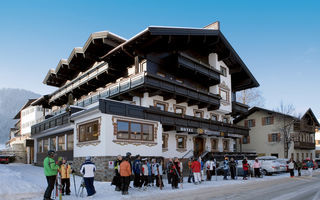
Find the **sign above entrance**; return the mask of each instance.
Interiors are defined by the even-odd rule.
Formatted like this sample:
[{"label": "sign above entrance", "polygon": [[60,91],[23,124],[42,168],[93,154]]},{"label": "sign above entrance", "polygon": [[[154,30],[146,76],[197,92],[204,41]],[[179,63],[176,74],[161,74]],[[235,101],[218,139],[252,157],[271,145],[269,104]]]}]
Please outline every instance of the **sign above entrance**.
[{"label": "sign above entrance", "polygon": [[220,136],[220,132],[216,131],[206,130],[204,130],[204,133],[209,136]]},{"label": "sign above entrance", "polygon": [[228,137],[238,138],[242,138],[242,135],[235,134],[229,133],[228,132]]},{"label": "sign above entrance", "polygon": [[188,127],[184,127],[178,126],[176,128],[177,131],[183,132],[198,133],[197,129]]}]

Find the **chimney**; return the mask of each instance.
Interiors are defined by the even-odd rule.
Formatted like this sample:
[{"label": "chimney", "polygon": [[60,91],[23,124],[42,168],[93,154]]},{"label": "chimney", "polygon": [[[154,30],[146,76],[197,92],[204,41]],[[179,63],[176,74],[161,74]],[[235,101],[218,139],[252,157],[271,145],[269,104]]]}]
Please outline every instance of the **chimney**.
[{"label": "chimney", "polygon": [[221,22],[218,21],[214,22],[204,27],[204,29],[207,29],[220,30],[220,23]]}]

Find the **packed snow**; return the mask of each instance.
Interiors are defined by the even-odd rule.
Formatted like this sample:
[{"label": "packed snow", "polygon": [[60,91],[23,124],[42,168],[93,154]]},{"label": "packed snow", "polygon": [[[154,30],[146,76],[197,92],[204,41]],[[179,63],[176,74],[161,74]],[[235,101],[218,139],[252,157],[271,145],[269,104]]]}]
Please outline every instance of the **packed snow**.
[{"label": "packed snow", "polygon": [[[0,173],[1,177],[0,182],[0,200],[17,200],[24,199],[39,200],[43,199],[43,195],[47,185],[46,179],[44,175],[43,168],[31,165],[21,164],[0,164]],[[180,187],[176,190],[172,190],[170,185],[167,184],[167,180],[165,178],[163,191],[156,187],[148,187],[145,192],[143,189],[129,188],[129,195],[123,196],[122,197],[121,192],[114,192],[115,186],[111,186],[110,182],[102,182],[96,181],[94,183],[97,193],[89,199],[101,200],[106,199],[139,199],[153,195],[160,195],[165,197],[165,193],[180,192],[186,190],[195,190],[200,187],[202,188],[207,187],[213,187],[215,188],[223,185],[232,184],[236,185],[239,184],[244,184],[250,182],[256,182],[287,177],[289,177],[289,173],[284,173],[271,176],[265,176],[262,178],[249,178],[249,180],[242,180],[242,176],[237,180],[223,180],[222,176],[217,176],[217,182],[215,176],[212,177],[212,181],[205,181],[199,185],[195,185],[191,183],[187,183],[187,177],[184,178],[183,188]],[[75,196],[74,189],[73,178],[71,178],[71,196],[63,196],[63,200],[72,200],[79,199]],[[76,175],[76,179],[77,191],[78,189],[82,178]],[[303,171],[301,174],[306,175],[307,171]],[[84,196],[86,196],[86,192],[84,189]],[[132,181],[131,186],[132,188]]]}]

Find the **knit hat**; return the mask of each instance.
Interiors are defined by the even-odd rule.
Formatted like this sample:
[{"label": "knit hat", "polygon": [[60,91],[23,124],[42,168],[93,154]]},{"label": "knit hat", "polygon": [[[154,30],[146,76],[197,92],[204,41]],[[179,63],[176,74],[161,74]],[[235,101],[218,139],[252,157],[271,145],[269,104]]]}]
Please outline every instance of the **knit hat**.
[{"label": "knit hat", "polygon": [[91,156],[87,156],[86,159],[86,161],[91,161]]}]

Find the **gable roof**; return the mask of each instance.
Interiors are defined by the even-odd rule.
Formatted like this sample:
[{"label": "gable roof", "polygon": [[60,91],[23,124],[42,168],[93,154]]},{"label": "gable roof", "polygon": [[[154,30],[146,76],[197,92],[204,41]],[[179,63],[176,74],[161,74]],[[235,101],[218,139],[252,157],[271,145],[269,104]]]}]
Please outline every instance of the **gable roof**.
[{"label": "gable roof", "polygon": [[26,103],[19,111],[15,116],[13,119],[20,119],[20,115],[21,111],[31,105],[31,103],[35,101],[37,99],[28,99],[28,101]]},{"label": "gable roof", "polygon": [[305,118],[307,115],[308,114],[309,114],[315,123],[315,126],[320,126],[320,125],[312,110],[310,109],[312,108],[309,108],[302,117],[301,119]]}]

